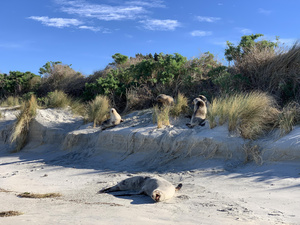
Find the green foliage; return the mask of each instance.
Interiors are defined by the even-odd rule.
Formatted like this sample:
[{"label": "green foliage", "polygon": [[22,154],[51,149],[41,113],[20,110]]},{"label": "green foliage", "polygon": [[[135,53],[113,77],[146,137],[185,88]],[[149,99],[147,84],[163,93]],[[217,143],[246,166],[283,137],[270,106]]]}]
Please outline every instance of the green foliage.
[{"label": "green foliage", "polygon": [[[242,36],[240,43],[236,46],[232,43],[228,41],[227,42],[227,47],[225,50],[225,55],[227,60],[230,61],[238,61],[242,59],[244,55],[248,53],[251,49],[251,48],[255,47],[261,50],[265,49],[266,48],[271,48],[273,49],[279,45],[277,44],[279,43],[265,40],[263,40],[255,42],[258,38],[264,36],[263,34],[251,34],[253,35],[248,35]],[[278,36],[276,40],[278,41]]]},{"label": "green foliage", "polygon": [[40,77],[30,72],[25,72],[25,73],[18,71],[10,71],[9,75],[5,74],[0,74],[0,97],[4,97],[8,95],[15,95],[15,96],[24,94],[24,93],[36,90],[40,83]]},{"label": "green foliage", "polygon": [[128,60],[128,56],[123,55],[119,53],[117,53],[113,55],[112,58],[113,58],[115,62],[112,64],[117,65],[121,65],[127,62]]},{"label": "green foliage", "polygon": [[56,65],[63,63],[60,61],[53,62],[51,61],[49,62],[48,62],[39,69],[39,74],[43,76],[48,76],[52,73],[53,69],[55,66]]}]

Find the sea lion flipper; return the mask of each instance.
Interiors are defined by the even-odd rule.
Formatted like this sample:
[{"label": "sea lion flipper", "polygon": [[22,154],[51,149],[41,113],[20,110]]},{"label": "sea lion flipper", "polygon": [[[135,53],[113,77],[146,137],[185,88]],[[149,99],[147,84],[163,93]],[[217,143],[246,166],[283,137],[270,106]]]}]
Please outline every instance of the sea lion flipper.
[{"label": "sea lion flipper", "polygon": [[179,185],[178,183],[178,186],[174,189],[177,191],[179,191],[182,187],[183,186],[181,182]]}]

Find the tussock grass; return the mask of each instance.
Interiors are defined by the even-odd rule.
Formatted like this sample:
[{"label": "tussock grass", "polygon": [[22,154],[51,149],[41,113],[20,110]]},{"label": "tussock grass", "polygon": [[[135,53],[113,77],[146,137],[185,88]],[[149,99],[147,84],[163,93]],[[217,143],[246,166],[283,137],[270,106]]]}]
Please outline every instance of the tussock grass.
[{"label": "tussock grass", "polygon": [[45,105],[46,107],[55,108],[65,108],[70,105],[71,101],[71,98],[66,94],[62,91],[59,91],[55,90],[54,92],[50,92],[48,95],[48,96],[45,101]]},{"label": "tussock grass", "polygon": [[22,103],[19,97],[9,96],[7,99],[2,102],[1,101],[1,106],[8,107],[17,106],[22,104]]},{"label": "tussock grass", "polygon": [[108,97],[100,95],[99,95],[92,101],[88,103],[87,108],[87,121],[95,123],[93,125],[94,129],[98,123],[99,124],[100,124],[107,119],[107,113],[108,115],[110,105]]},{"label": "tussock grass", "polygon": [[300,106],[299,104],[295,102],[291,102],[284,107],[282,111],[278,116],[278,127],[280,128],[280,132],[281,136],[283,136],[287,134],[293,130],[293,126],[300,122]]},{"label": "tussock grass", "polygon": [[174,106],[173,105],[170,109],[170,115],[174,117],[178,117],[180,115],[184,113],[187,113],[188,109],[188,100],[183,94],[179,93],[178,94],[176,98]]},{"label": "tussock grass", "polygon": [[154,124],[157,123],[157,128],[162,128],[165,124],[165,126],[169,126],[170,125],[169,118],[170,109],[171,107],[167,105],[160,108],[157,106],[159,105],[155,105],[153,108],[153,122]]},{"label": "tussock grass", "polygon": [[253,161],[258,165],[262,165],[263,163],[262,155],[261,154],[260,147],[257,145],[252,145],[251,142],[247,143],[248,144],[243,145],[243,149],[245,153],[245,159],[244,163],[250,162]]},{"label": "tussock grass", "polygon": [[266,131],[270,130],[275,126],[279,111],[276,107],[276,103],[274,99],[270,96],[265,93],[259,92],[252,92],[247,94],[237,94],[225,97],[213,99],[207,118],[210,124],[210,128],[214,128],[217,124],[222,125],[226,122],[228,123],[228,129],[230,132],[235,131],[239,133],[243,138],[248,139],[256,139]]},{"label": "tussock grass", "polygon": [[300,43],[296,42],[293,46],[287,49],[283,48],[278,48],[274,50],[273,48],[261,48],[255,45],[249,49],[245,55],[239,60],[235,62],[235,73],[241,73],[247,81],[245,88],[253,88],[266,91],[270,93],[275,93],[284,102],[291,99],[299,98],[300,94],[299,84],[300,86],[300,66],[299,68],[300,60]]},{"label": "tussock grass", "polygon": [[37,194],[26,192],[19,194],[18,197],[25,198],[40,198],[38,199],[45,198],[53,198],[59,197],[63,196],[59,193],[51,193],[41,194]]},{"label": "tussock grass", "polygon": [[2,211],[4,212],[0,212],[0,217],[5,217],[18,216],[24,214],[18,211]]},{"label": "tussock grass", "polygon": [[35,117],[38,105],[36,99],[34,95],[32,95],[29,101],[26,102],[22,104],[20,112],[17,116],[17,119],[14,125],[12,133],[10,137],[10,139],[11,143],[16,142],[16,147],[14,151],[17,152],[21,150],[26,144],[27,140],[27,137],[29,130],[31,120]]},{"label": "tussock grass", "polygon": [[86,104],[85,104],[78,100],[72,100],[71,102],[71,106],[70,104],[72,112],[76,115],[85,116],[86,112]]}]

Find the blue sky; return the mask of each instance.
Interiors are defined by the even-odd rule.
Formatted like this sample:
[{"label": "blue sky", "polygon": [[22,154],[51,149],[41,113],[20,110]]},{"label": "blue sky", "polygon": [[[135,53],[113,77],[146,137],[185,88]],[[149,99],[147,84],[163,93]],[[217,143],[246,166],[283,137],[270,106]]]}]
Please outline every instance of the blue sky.
[{"label": "blue sky", "polygon": [[111,57],[115,52],[134,57],[136,53],[149,54],[160,53],[171,54],[178,53],[188,58],[199,57],[202,53],[209,51],[214,54],[221,60],[224,56],[225,44],[227,40],[236,43],[240,40],[241,36],[262,32],[267,40],[275,40],[275,36],[279,36],[281,41],[289,45],[300,38],[300,0],[254,0],[250,1],[242,0],[185,0],[181,1],[171,0],[36,0],[1,0],[0,5],[0,73],[18,70],[23,72],[28,71],[38,74],[39,69],[48,61],[61,61],[65,64],[72,64],[72,68],[86,75],[90,75],[95,71],[104,69],[107,64],[113,61]]}]

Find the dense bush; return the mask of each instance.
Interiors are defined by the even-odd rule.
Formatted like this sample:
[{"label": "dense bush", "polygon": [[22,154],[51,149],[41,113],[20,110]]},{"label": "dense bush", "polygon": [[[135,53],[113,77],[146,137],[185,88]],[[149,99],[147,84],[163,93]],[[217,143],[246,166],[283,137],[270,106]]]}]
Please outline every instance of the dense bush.
[{"label": "dense bush", "polygon": [[38,76],[30,72],[25,72],[25,73],[18,71],[10,71],[9,74],[0,74],[0,98],[6,98],[9,96],[21,96],[26,93],[29,92],[35,91],[38,87],[40,83],[41,78]]}]

